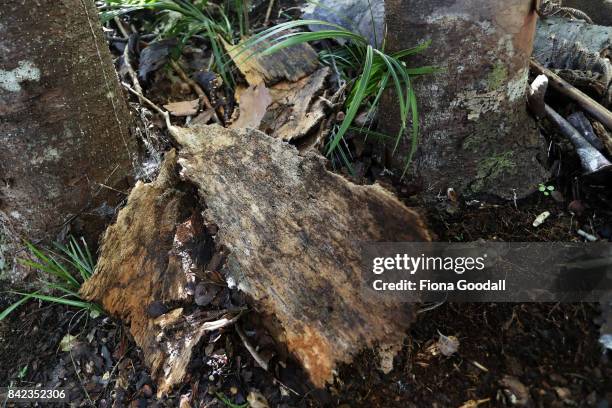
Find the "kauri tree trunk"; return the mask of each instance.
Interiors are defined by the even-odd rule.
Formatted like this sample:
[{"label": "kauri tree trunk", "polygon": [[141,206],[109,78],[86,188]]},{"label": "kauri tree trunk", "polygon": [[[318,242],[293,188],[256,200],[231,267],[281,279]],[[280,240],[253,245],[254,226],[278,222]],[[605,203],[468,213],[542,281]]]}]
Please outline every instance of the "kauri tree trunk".
[{"label": "kauri tree trunk", "polygon": [[132,163],[135,147],[129,131],[130,114],[123,99],[110,54],[104,41],[92,0],[5,1],[0,8],[0,261],[0,272],[12,270],[12,262],[18,254],[23,239],[34,241],[53,238],[66,222],[79,215],[86,217],[92,238],[103,226],[90,218],[109,212],[108,208],[118,202],[116,189],[132,172]]},{"label": "kauri tree trunk", "polygon": [[[465,0],[387,0],[386,5],[386,17],[388,29],[388,44],[392,51],[410,47],[421,41],[432,40],[431,46],[421,55],[410,61],[410,65],[432,65],[441,68],[441,73],[415,78],[415,90],[420,107],[421,129],[418,152],[410,168],[410,175],[421,181],[427,196],[432,197],[451,188],[466,195],[493,195],[508,199],[522,196],[533,190],[547,175],[536,158],[545,159],[544,141],[526,110],[525,93],[528,82],[528,63],[531,53],[537,18],[534,1],[530,0],[503,0],[487,1]],[[397,101],[389,94],[381,107],[383,131],[393,135],[399,128]],[[406,139],[394,157],[391,167],[401,172],[410,148],[410,140]]]}]

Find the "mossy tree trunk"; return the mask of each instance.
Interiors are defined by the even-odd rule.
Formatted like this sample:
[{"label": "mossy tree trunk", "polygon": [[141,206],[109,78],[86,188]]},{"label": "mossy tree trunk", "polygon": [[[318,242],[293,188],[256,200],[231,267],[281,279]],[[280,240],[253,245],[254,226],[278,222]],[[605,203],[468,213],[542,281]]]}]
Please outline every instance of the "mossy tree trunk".
[{"label": "mossy tree trunk", "polygon": [[13,261],[19,254],[22,240],[51,240],[74,217],[80,216],[91,238],[100,232],[108,206],[115,205],[121,196],[112,188],[120,189],[132,173],[135,145],[130,133],[130,113],[123,98],[92,0],[30,1],[6,1],[0,8],[0,187],[0,271],[15,271]]},{"label": "mossy tree trunk", "polygon": [[[533,190],[547,175],[536,158],[545,159],[544,141],[526,110],[526,88],[528,84],[528,63],[531,53],[537,17],[533,0],[502,0],[486,1],[464,0],[387,0],[386,7],[389,47],[393,50],[407,48],[420,41],[431,40],[433,45],[423,53],[412,60],[411,65],[433,65],[442,69],[442,73],[416,78],[415,89],[420,106],[421,132],[418,151],[410,168],[410,176],[421,183],[429,198],[451,187],[465,195],[492,195],[508,199],[522,196]],[[397,101],[388,94],[381,109],[383,130],[393,135],[399,128]],[[407,137],[389,165],[400,173],[411,146]]]}]

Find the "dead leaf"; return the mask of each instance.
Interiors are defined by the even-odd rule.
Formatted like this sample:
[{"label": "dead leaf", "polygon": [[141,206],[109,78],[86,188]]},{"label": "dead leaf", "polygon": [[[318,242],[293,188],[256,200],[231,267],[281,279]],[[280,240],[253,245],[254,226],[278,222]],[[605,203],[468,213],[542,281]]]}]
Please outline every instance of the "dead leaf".
[{"label": "dead leaf", "polygon": [[194,118],[190,121],[188,126],[203,125],[207,125],[213,117],[215,112],[214,109],[208,109],[199,114]]},{"label": "dead leaf", "polygon": [[471,400],[467,401],[458,408],[477,408],[477,407],[490,401],[492,399],[488,398],[485,398],[487,399],[475,400]]},{"label": "dead leaf", "polygon": [[190,101],[173,102],[162,106],[174,116],[181,117],[192,116],[198,113],[199,107],[199,100],[198,99]]},{"label": "dead leaf", "polygon": [[272,101],[269,91],[263,83],[261,83],[256,86],[250,86],[247,88],[238,88],[236,91],[236,100],[238,101],[240,108],[240,116],[230,127],[235,129],[246,128],[258,129],[262,120],[266,114],[268,107]]}]

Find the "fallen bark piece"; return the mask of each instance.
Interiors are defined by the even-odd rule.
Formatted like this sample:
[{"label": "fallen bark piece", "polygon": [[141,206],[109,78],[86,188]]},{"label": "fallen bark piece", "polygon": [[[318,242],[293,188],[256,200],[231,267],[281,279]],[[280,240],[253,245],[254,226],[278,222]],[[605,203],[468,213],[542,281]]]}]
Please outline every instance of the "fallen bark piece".
[{"label": "fallen bark piece", "polygon": [[199,99],[190,101],[172,102],[162,106],[174,116],[181,117],[192,116],[198,113],[199,107]]},{"label": "fallen bark piece", "polygon": [[318,66],[318,56],[315,51],[309,44],[305,43],[285,48],[271,55],[264,55],[263,51],[270,46],[270,42],[265,41],[254,46],[257,48],[257,54],[255,49],[250,49],[244,50],[243,46],[244,42],[235,46],[227,45],[225,47],[228,53],[240,71],[244,76],[249,85],[255,86],[262,82],[269,86],[281,81],[286,80],[294,82],[310,74],[316,70]]},{"label": "fallen bark piece", "polygon": [[267,134],[285,141],[291,141],[303,138],[319,128],[320,124],[326,116],[324,102],[320,97],[326,89],[326,82],[330,72],[329,67],[323,67],[312,74],[296,82],[283,81],[273,86],[270,90],[272,102],[259,128]]},{"label": "fallen bark piece", "polygon": [[206,323],[221,316],[210,317],[198,312],[189,314],[179,307],[169,311],[165,305],[175,305],[188,300],[190,296],[187,288],[194,285],[194,272],[195,262],[190,256],[192,249],[200,247],[206,239],[201,215],[191,196],[182,190],[177,172],[176,155],[173,151],[168,153],[157,180],[149,184],[138,183],[130,194],[126,207],[120,211],[116,223],[107,230],[103,238],[99,258],[94,276],[83,285],[81,293],[84,299],[100,303],[108,313],[126,322],[136,343],[143,351],[145,362],[150,369],[152,377],[158,381],[158,394],[165,394],[174,386],[182,382],[194,348],[206,331],[217,329],[231,321],[227,319]]},{"label": "fallen bark piece", "polygon": [[249,128],[258,129],[269,135],[285,141],[294,141],[317,132],[326,116],[325,109],[326,105],[321,97],[324,93],[330,72],[329,67],[322,67],[310,75],[295,82],[287,81],[281,81],[268,89],[263,83],[245,88],[237,88],[236,93],[236,100],[240,103],[239,118],[230,126],[234,129]]},{"label": "fallen bark piece", "polygon": [[610,61],[610,55],[612,55],[612,27],[592,25],[581,21],[569,20],[557,17],[551,17],[539,21],[534,46],[533,56],[541,65],[549,69],[555,69],[562,70],[561,75],[568,75],[567,70],[574,71],[570,75],[577,78],[584,77],[577,82],[590,83],[589,87],[595,87],[602,96],[602,102],[608,105],[612,104],[612,65]]},{"label": "fallen bark piece", "polygon": [[200,197],[206,204],[206,218],[218,225],[217,243],[230,251],[225,272],[226,278],[247,294],[257,310],[266,316],[270,331],[302,364],[314,385],[321,388],[331,378],[338,363],[351,361],[352,355],[380,341],[388,344],[402,341],[413,315],[412,307],[389,299],[364,296],[362,289],[365,279],[361,266],[360,243],[384,241],[431,241],[431,236],[421,217],[380,186],[358,186],[325,169],[323,158],[311,152],[301,157],[295,148],[255,130],[229,130],[214,125],[187,129],[176,128],[173,133],[181,146],[179,162],[182,177],[197,186]]}]

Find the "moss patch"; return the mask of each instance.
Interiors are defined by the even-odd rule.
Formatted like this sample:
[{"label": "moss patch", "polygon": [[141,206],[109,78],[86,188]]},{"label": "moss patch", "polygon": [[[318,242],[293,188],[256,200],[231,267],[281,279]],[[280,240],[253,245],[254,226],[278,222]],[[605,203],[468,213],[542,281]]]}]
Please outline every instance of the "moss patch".
[{"label": "moss patch", "polygon": [[477,166],[477,179],[470,187],[471,190],[476,193],[482,190],[487,185],[494,185],[499,177],[508,171],[517,167],[515,162],[512,160],[513,152],[509,151],[504,153],[498,154],[484,159],[479,162]]},{"label": "moss patch", "polygon": [[499,61],[494,65],[493,69],[487,77],[487,86],[490,92],[498,89],[503,86],[506,81],[508,77],[508,70],[505,64]]}]

